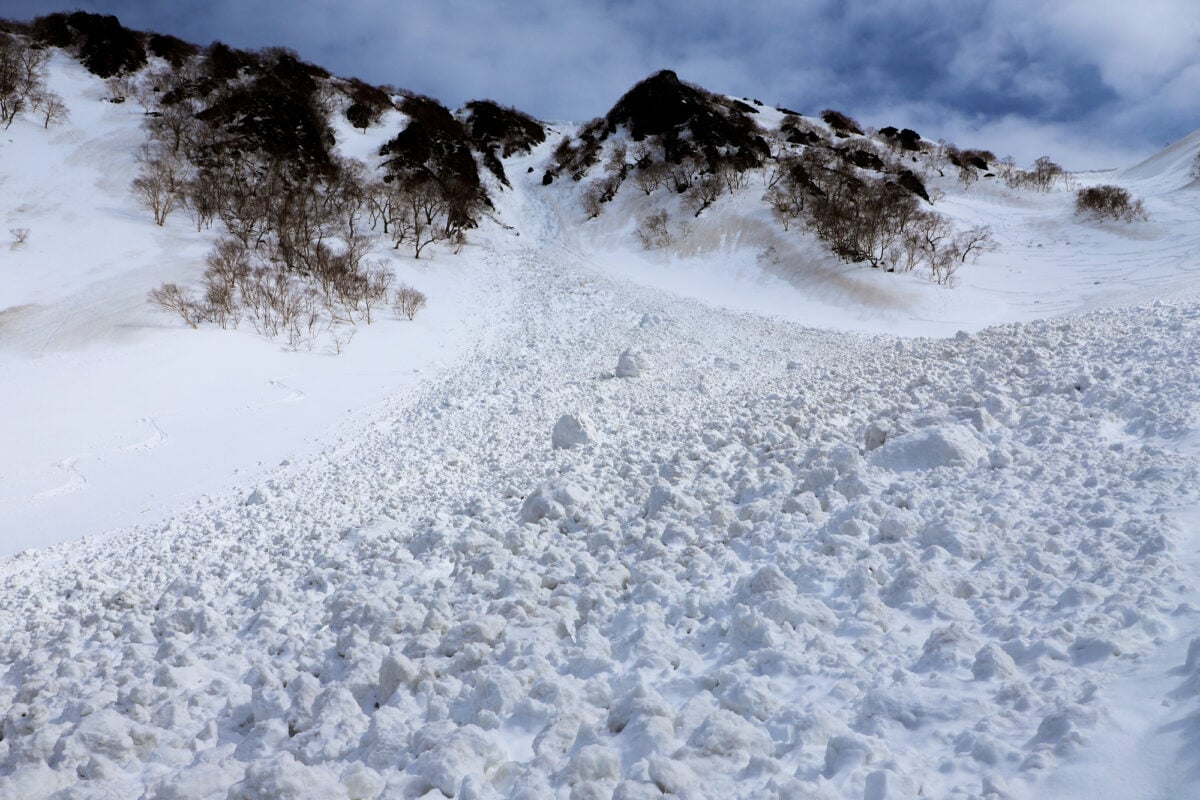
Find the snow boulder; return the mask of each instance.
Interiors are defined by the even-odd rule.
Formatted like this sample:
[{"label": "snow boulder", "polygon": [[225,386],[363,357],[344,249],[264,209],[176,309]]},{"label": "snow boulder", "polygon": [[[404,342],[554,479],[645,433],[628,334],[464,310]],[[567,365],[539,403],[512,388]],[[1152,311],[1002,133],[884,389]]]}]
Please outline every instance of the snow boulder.
[{"label": "snow boulder", "polygon": [[597,443],[601,440],[594,422],[586,415],[574,415],[568,414],[562,416],[556,423],[552,432],[552,444],[555,449],[567,449],[577,446]]},{"label": "snow boulder", "polygon": [[629,349],[627,349],[620,355],[615,372],[615,376],[623,378],[630,377],[639,377],[646,369],[648,365],[646,358],[642,353]]},{"label": "snow boulder", "polygon": [[925,428],[888,440],[870,455],[870,463],[874,466],[898,472],[917,471],[945,467],[958,467],[973,468],[988,458],[987,449],[976,433],[961,422]]},{"label": "snow boulder", "polygon": [[573,483],[560,479],[554,479],[540,486],[526,498],[520,511],[520,520],[524,523],[535,523],[543,519],[554,521],[570,517],[576,517],[586,511],[592,505],[592,498],[588,493]]}]

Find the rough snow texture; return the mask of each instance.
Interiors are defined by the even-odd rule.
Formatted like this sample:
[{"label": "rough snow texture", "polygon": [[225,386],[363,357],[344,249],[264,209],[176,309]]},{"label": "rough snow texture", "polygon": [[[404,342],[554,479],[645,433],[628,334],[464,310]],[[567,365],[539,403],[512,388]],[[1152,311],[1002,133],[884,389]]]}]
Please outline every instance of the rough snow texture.
[{"label": "rough snow texture", "polygon": [[[1121,797],[1196,797],[1195,751],[1200,655],[1197,596],[1200,304],[1185,299],[997,327],[943,341],[836,333],[719,309],[603,274],[552,236],[560,213],[520,184],[498,203],[525,235],[481,231],[480,274],[505,274],[506,310],[446,365],[371,410],[370,422],[304,460],[174,510],[166,522],[12,557],[0,565],[0,799],[245,800],[271,798],[724,798],[1099,797],[1153,753],[1157,768]],[[546,439],[565,409],[603,423],[603,441],[557,449]],[[633,350],[643,358],[638,379],[611,380],[614,355]],[[1089,783],[1054,781],[1085,768]]]},{"label": "rough snow texture", "polygon": [[[966,340],[893,342],[810,332],[672,300],[643,346],[672,355],[652,382],[594,378],[655,296],[581,273],[570,278],[575,296],[534,251],[513,258],[528,280],[519,318],[488,352],[382,416],[378,425],[286,479],[253,491],[254,502],[210,500],[159,529],[69,549],[58,564],[31,557],[11,563],[4,591],[2,797],[194,797],[502,796],[871,797],[981,795],[988,780],[1022,794],[1075,755],[1105,721],[1105,677],[1197,619],[1182,607],[1178,550],[1188,543],[1169,515],[1197,493],[1195,466],[1169,444],[1190,430],[1198,397],[1190,353],[1200,352],[1200,315],[1195,306],[1165,305],[992,330]],[[620,422],[600,449],[546,450],[544,421],[566,403]],[[889,432],[873,451],[864,442],[882,419]],[[712,370],[715,359],[737,360],[741,370]]]}]

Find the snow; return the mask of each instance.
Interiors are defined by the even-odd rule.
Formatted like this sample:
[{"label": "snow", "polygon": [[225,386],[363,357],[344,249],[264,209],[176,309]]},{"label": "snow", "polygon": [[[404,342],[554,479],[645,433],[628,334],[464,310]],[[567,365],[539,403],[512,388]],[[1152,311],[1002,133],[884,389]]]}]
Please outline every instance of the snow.
[{"label": "snow", "polygon": [[1200,500],[1196,193],[1157,168],[1128,177],[1152,219],[1121,229],[1076,221],[1067,189],[1034,196],[983,184],[947,192],[940,208],[966,225],[987,219],[1001,244],[948,287],[823,261],[804,237],[767,229],[747,197],[718,200],[709,231],[671,253],[644,253],[629,234],[644,203],[631,195],[586,226],[567,182],[540,187],[544,150],[508,162],[513,189],[497,196],[499,225],[486,221],[462,255],[389,262],[430,300],[417,319],[364,325],[345,349],[291,352],[248,331],[191,330],[143,302],[148,287],[197,275],[209,237],[180,218],[157,230],[115,182],[137,141],[136,112],[99,101],[100,85],[61,59],[53,74],[73,113],[70,126],[48,131],[20,119],[0,143],[6,220],[31,227],[28,243],[0,253],[0,441],[0,582],[0,798],[768,797],[1190,797],[1200,792],[1195,760],[1200,624]]}]

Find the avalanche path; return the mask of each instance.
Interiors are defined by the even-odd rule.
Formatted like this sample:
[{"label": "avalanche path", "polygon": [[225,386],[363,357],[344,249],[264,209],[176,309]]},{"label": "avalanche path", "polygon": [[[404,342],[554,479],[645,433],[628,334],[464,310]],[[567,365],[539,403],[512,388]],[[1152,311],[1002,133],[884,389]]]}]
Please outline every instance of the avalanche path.
[{"label": "avalanche path", "polygon": [[[234,496],[208,498],[160,526],[18,556],[4,564],[0,607],[0,798],[551,798],[1036,797],[1057,773],[1087,764],[1089,746],[1132,712],[1128,676],[1176,652],[1156,700],[1178,703],[1178,743],[1196,742],[1200,662],[1200,612],[1195,605],[1198,484],[1195,453],[1200,310],[1193,301],[1111,310],[932,341],[829,333],[715,308],[601,275],[560,244],[531,249],[498,244],[488,258],[515,284],[514,299],[453,368],[388,404],[371,423],[339,445]],[[568,413],[587,431],[572,448],[552,448],[551,429]],[[1180,797],[1200,788],[1193,756],[1173,748],[1165,769],[1185,769]]]}]

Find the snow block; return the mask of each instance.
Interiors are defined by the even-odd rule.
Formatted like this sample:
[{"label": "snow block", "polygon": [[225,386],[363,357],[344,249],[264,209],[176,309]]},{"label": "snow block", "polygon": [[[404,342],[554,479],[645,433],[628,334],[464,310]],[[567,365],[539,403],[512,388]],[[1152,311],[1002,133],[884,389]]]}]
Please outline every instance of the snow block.
[{"label": "snow block", "polygon": [[644,355],[639,352],[627,349],[620,355],[615,372],[616,377],[639,377],[646,369],[648,365],[647,361]]},{"label": "snow block", "polygon": [[874,466],[898,472],[917,471],[945,467],[959,467],[972,468],[987,459],[987,449],[974,432],[964,425],[956,423],[912,432],[888,441],[872,453],[870,460]]},{"label": "snow block", "polygon": [[561,417],[554,426],[552,434],[552,444],[555,449],[567,449],[577,446],[598,443],[601,439],[593,421],[585,415],[572,415],[568,414]]},{"label": "snow block", "polygon": [[559,520],[569,515],[575,510],[580,510],[591,502],[591,496],[578,486],[569,482],[558,480],[552,480],[539,487],[525,499],[520,512],[521,521],[527,523],[535,523],[542,519]]}]

